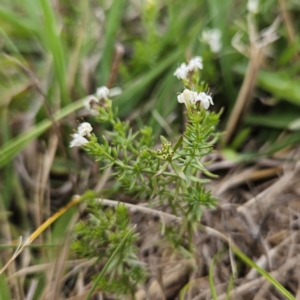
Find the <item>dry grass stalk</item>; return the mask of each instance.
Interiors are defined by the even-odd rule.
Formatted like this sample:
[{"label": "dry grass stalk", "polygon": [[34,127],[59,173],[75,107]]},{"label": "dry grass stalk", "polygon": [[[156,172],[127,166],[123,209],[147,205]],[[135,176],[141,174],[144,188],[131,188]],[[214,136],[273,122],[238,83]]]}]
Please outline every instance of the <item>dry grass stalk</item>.
[{"label": "dry grass stalk", "polygon": [[293,43],[295,41],[296,37],[296,31],[295,31],[292,18],[288,10],[287,11],[286,0],[278,0],[283,17],[284,24],[286,28],[288,37],[289,43]]},{"label": "dry grass stalk", "polygon": [[244,214],[250,214],[254,219],[260,215],[261,209],[265,212],[271,207],[276,200],[278,195],[279,195],[284,191],[295,184],[298,180],[299,172],[297,169],[293,171],[286,171],[282,177],[268,188],[264,190],[259,194],[251,199],[247,202],[238,208],[237,211]]},{"label": "dry grass stalk", "polygon": [[[224,138],[223,138],[226,143],[230,141],[236,129],[238,124],[249,105],[252,98],[258,72],[264,60],[266,47],[278,38],[276,34],[276,30],[278,25],[278,19],[276,19],[270,28],[258,34],[255,24],[255,21],[250,14],[248,17],[248,26],[250,41],[250,47],[246,47],[245,45],[241,45],[240,41],[236,38],[233,39],[233,46],[239,51],[243,51],[242,54],[248,53],[250,60],[247,69],[246,74],[230,117],[227,123]],[[236,37],[240,37],[238,34]]]},{"label": "dry grass stalk", "polygon": [[250,168],[242,170],[242,171],[235,174],[230,174],[224,179],[222,181],[219,188],[215,191],[217,196],[221,196],[224,192],[241,184],[245,183],[249,181],[254,181],[268,178],[274,176],[275,176],[280,172],[282,171],[282,167],[278,167],[259,170],[257,170],[257,167],[250,167]]},{"label": "dry grass stalk", "polygon": [[2,268],[1,267],[0,274],[1,274],[11,265],[22,251],[29,245],[47,228],[58,218],[66,211],[71,207],[78,204],[80,201],[80,197],[76,197],[71,201],[42,224],[31,234],[27,240],[14,254]]}]

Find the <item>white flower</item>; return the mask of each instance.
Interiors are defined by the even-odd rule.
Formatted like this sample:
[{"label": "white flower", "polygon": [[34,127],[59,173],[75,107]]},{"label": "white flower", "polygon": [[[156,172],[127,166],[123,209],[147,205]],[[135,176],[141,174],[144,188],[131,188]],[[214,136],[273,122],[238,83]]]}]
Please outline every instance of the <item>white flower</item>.
[{"label": "white flower", "polygon": [[186,89],[182,92],[184,93],[179,94],[177,98],[179,103],[183,103],[188,107],[196,102],[197,93],[189,90],[187,89]]},{"label": "white flower", "polygon": [[72,135],[73,139],[71,142],[69,147],[74,147],[75,145],[75,147],[84,145],[88,143],[89,141],[85,138],[79,134],[77,133],[76,133]]},{"label": "white flower", "polygon": [[202,107],[207,110],[208,109],[210,105],[214,105],[213,101],[211,96],[206,94],[207,93],[202,92],[198,94],[196,98],[196,102],[201,101],[201,103],[200,103]]},{"label": "white flower", "polygon": [[221,50],[222,46],[221,37],[222,35],[220,30],[216,28],[212,28],[214,29],[207,29],[202,32],[202,40],[209,45],[211,50],[213,53],[217,53]]},{"label": "white flower", "polygon": [[186,79],[187,74],[188,72],[187,65],[184,63],[183,62],[180,66],[180,67],[177,68],[173,74],[175,76],[179,79],[183,79],[182,80]]},{"label": "white flower", "polygon": [[96,96],[100,99],[108,99],[109,91],[109,89],[107,87],[103,86],[99,88],[97,88],[96,92]]},{"label": "white flower", "polygon": [[254,14],[258,13],[259,9],[259,0],[248,0],[247,7],[248,11]]},{"label": "white flower", "polygon": [[83,136],[87,135],[85,136],[90,136],[90,133],[93,129],[90,123],[86,122],[84,122],[79,125],[77,130],[79,135]]},{"label": "white flower", "polygon": [[97,115],[99,114],[97,110],[95,108],[96,105],[95,104],[99,103],[99,99],[94,96],[88,96],[84,101],[84,105],[87,110],[93,115]]},{"label": "white flower", "polygon": [[197,56],[193,58],[192,58],[189,63],[187,67],[187,70],[191,72],[194,71],[196,71],[198,69],[203,69],[203,65],[202,58],[203,57]]}]

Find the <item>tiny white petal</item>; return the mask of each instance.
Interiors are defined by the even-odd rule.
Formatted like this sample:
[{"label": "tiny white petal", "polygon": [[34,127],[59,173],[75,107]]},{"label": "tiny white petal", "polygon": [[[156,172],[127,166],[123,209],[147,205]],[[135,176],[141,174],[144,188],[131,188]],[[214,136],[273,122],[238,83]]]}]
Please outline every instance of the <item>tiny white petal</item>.
[{"label": "tiny white petal", "polygon": [[201,100],[200,105],[203,107],[207,110],[209,107],[209,106],[214,104],[211,96],[206,94],[207,93],[201,92],[200,92],[196,98],[196,102]]},{"label": "tiny white petal", "polygon": [[220,30],[216,28],[212,28],[214,29],[205,29],[202,33],[202,40],[209,45],[210,48],[212,52],[217,53],[222,49],[222,45],[221,38],[222,34]]},{"label": "tiny white petal", "polygon": [[209,108],[210,104],[208,99],[204,99],[201,101],[201,105],[207,110]]},{"label": "tiny white petal", "polygon": [[107,87],[103,86],[98,88],[97,88],[96,92],[96,96],[100,99],[108,99],[109,91],[109,89]]},{"label": "tiny white petal", "polygon": [[193,99],[193,96],[191,91],[187,89],[186,88],[183,92],[183,96],[185,101],[186,106],[188,106],[192,103]]},{"label": "tiny white petal", "polygon": [[186,79],[186,78],[188,71],[187,67],[185,63],[183,63],[180,65],[181,66],[177,68],[173,74],[175,76],[179,79],[183,79],[182,80]]},{"label": "tiny white petal", "polygon": [[207,95],[207,99],[208,99],[211,105],[214,105],[212,98],[210,95]]},{"label": "tiny white petal", "polygon": [[79,125],[77,130],[79,135],[83,136],[88,135],[86,136],[90,136],[90,134],[93,129],[90,123],[86,122],[84,122]]},{"label": "tiny white petal", "polygon": [[76,133],[72,135],[73,139],[71,142],[69,147],[74,147],[81,146],[88,143],[89,141],[85,138],[79,134],[77,133]]},{"label": "tiny white petal", "polygon": [[178,95],[177,98],[179,103],[185,103],[185,101],[182,93]]},{"label": "tiny white petal", "polygon": [[191,91],[187,89],[186,89],[182,92],[184,93],[179,94],[177,97],[179,103],[183,103],[188,107],[196,102],[196,98],[198,94],[195,92]]},{"label": "tiny white petal", "polygon": [[197,94],[198,96],[197,92],[190,92],[190,95],[191,103],[195,104],[196,102]]},{"label": "tiny white petal", "polygon": [[255,14],[258,13],[259,9],[259,0],[248,0],[247,7],[248,11]]},{"label": "tiny white petal", "polygon": [[203,65],[202,58],[203,57],[197,56],[193,58],[192,58],[189,63],[187,67],[187,70],[191,72],[194,71],[196,71],[198,69],[203,69]]}]

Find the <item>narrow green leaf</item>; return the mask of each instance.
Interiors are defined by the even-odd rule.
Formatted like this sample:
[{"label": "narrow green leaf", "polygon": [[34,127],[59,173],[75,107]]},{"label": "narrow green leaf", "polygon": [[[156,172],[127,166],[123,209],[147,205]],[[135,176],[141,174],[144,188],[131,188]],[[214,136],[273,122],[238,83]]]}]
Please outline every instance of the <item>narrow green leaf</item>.
[{"label": "narrow green leaf", "polygon": [[297,115],[296,117],[289,115],[291,114],[284,115],[286,114],[277,115],[279,114],[273,115],[265,115],[267,116],[259,115],[249,115],[245,117],[245,123],[251,125],[258,126],[262,126],[279,129],[285,129],[293,120],[294,118],[296,121]]},{"label": "narrow green leaf", "polygon": [[230,300],[230,291],[232,290],[234,282],[234,276],[232,275],[231,274],[230,278],[227,288],[226,292],[226,296],[225,300]]},{"label": "narrow green leaf", "polygon": [[169,162],[166,162],[154,176],[155,177],[159,176],[159,175],[163,174],[164,170],[165,171],[169,164]]},{"label": "narrow green leaf", "polygon": [[[212,21],[213,27],[219,29],[222,34],[221,41],[222,39],[222,48],[221,53],[226,51],[231,45],[231,37],[228,28],[228,23],[232,21],[222,13],[225,11],[230,11],[233,1],[231,0],[211,0],[207,1],[210,17]],[[219,59],[221,68],[222,76],[224,83],[223,82],[225,93],[226,91],[229,102],[231,108],[234,104],[235,94],[232,73],[231,69],[232,63],[232,55],[224,55],[219,55]]]},{"label": "narrow green leaf", "polygon": [[213,299],[216,300],[217,300],[217,295],[214,282],[213,278],[214,274],[213,274],[215,262],[215,258],[217,256],[214,256],[214,258],[211,260],[209,270],[209,281],[211,293]]},{"label": "narrow green leaf", "polygon": [[[0,300],[10,300],[11,298],[11,297],[8,285],[5,278],[4,274],[1,274],[0,277]],[[2,266],[1,262],[0,264],[0,268]]]},{"label": "narrow green leaf", "polygon": [[69,103],[70,101],[68,93],[66,75],[66,68],[65,61],[66,63],[66,58],[64,54],[64,50],[63,45],[58,32],[57,25],[54,12],[50,4],[50,1],[46,0],[39,0],[43,11],[44,16],[45,26],[44,31],[42,32],[40,37],[48,49],[52,54],[54,62],[55,78],[57,78],[59,85],[62,99],[62,103],[65,104]]},{"label": "narrow green leaf", "polygon": [[248,127],[240,131],[234,139],[231,145],[231,147],[235,150],[239,148],[248,138],[250,134],[251,129]]},{"label": "narrow green leaf", "polygon": [[[300,80],[292,79],[290,75],[285,71],[275,72],[264,70],[259,71],[257,81],[259,86],[273,95],[280,99],[285,100],[297,105],[300,105]],[[237,65],[233,68],[240,74],[244,75],[246,71],[246,66],[242,64]]]},{"label": "narrow green leaf", "polygon": [[170,163],[173,169],[177,175],[181,178],[186,181],[186,177],[185,175],[179,166],[176,165],[176,163],[172,162]]},{"label": "narrow green leaf", "polygon": [[291,300],[295,300],[295,297],[288,291],[273,277],[266,271],[260,267],[246,255],[242,252],[236,247],[231,245],[231,248],[236,255],[249,266],[253,268],[260,274],[266,278],[272,285],[284,295],[287,299]]},{"label": "narrow green leaf", "polygon": [[168,55],[168,57],[159,62],[155,68],[146,73],[141,75],[127,83],[124,88],[124,93],[123,93],[113,101],[114,107],[118,107],[120,117],[125,115],[137,106],[138,102],[142,100],[141,95],[145,90],[150,83],[156,78],[167,68],[171,65],[175,64],[182,54],[182,50],[179,49]]},{"label": "narrow green leaf", "polygon": [[14,31],[14,35],[17,34],[21,36],[29,36],[34,35],[32,34],[37,32],[30,20],[18,17],[16,15],[14,12],[9,11],[3,7],[0,7],[0,27],[5,27],[5,24],[9,24],[12,28]]},{"label": "narrow green leaf", "polygon": [[162,144],[167,144],[168,142],[168,141],[165,137],[161,135],[160,138]]},{"label": "narrow green leaf", "polygon": [[[6,164],[18,153],[25,148],[28,143],[37,137],[51,127],[52,121],[48,119],[45,119],[31,128],[27,131],[12,139],[3,146],[0,150],[0,167],[2,167]],[[53,119],[57,121],[67,116],[83,106],[83,101],[82,99],[68,105],[60,110],[54,114]]]},{"label": "narrow green leaf", "polygon": [[189,177],[191,181],[197,182],[201,184],[206,184],[210,182],[212,180],[200,178],[193,176],[191,176]]},{"label": "narrow green leaf", "polygon": [[100,82],[100,85],[106,85],[109,77],[112,61],[114,53],[114,49],[116,37],[121,22],[123,10],[124,8],[125,0],[113,0],[106,21],[105,40],[105,44],[99,70],[98,77],[98,82]]},{"label": "narrow green leaf", "polygon": [[173,148],[173,150],[175,153],[178,148],[179,148],[183,141],[183,136],[180,136],[176,143],[175,144]]}]

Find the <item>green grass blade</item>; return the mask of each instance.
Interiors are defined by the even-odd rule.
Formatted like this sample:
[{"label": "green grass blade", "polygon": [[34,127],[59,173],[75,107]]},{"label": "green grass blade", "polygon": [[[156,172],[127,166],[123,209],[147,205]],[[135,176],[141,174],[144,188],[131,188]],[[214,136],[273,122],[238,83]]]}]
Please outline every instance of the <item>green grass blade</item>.
[{"label": "green grass blade", "polygon": [[54,13],[50,4],[50,1],[46,0],[40,0],[41,7],[44,15],[45,27],[40,37],[44,43],[44,44],[52,54],[55,68],[54,67],[55,74],[55,78],[57,78],[59,85],[61,94],[62,102],[64,105],[70,102],[67,87],[65,58],[63,45],[58,32],[55,18]]},{"label": "green grass blade", "polygon": [[276,97],[284,99],[296,105],[300,105],[300,81],[298,80],[291,79],[289,75],[285,73],[281,72],[273,72],[265,71],[261,70],[258,75],[258,82],[259,86],[276,96]]},{"label": "green grass blade", "polygon": [[0,27],[3,27],[8,24],[11,28],[10,31],[14,31],[13,32],[14,35],[23,36],[30,36],[34,33],[36,33],[36,30],[29,20],[27,19],[17,17],[15,13],[9,11],[3,7],[0,7]]},{"label": "green grass blade", "polygon": [[[293,104],[300,105],[300,81],[296,79],[292,79],[289,73],[281,70],[281,72],[277,71],[277,72],[265,70],[260,70],[258,74],[257,82],[260,87],[265,90],[269,92],[276,97],[280,99],[288,101]],[[234,67],[235,71],[244,76],[246,72],[246,66],[243,64],[239,64]]]},{"label": "green grass blade", "polygon": [[272,144],[270,148],[265,151],[264,151],[263,155],[271,155],[282,149],[287,147],[290,146],[298,144],[300,141],[300,136],[299,132],[293,132],[280,141],[277,142]]},{"label": "green grass blade", "polygon": [[[10,300],[11,298],[9,288],[5,278],[4,274],[1,274],[0,277],[0,300]],[[1,268],[1,263],[0,266]]]},{"label": "green grass blade", "polygon": [[[0,167],[2,167],[6,164],[19,152],[24,149],[27,144],[34,139],[47,130],[52,125],[52,121],[48,119],[45,119],[31,128],[26,132],[20,135],[6,143],[0,150]],[[72,113],[83,106],[83,101],[82,99],[68,105],[60,110],[54,114],[53,119],[56,121],[58,121]]]},{"label": "green grass blade", "polygon": [[[228,27],[228,19],[224,15],[224,11],[230,11],[233,0],[225,0],[221,1],[217,0],[211,0],[207,2],[209,7],[209,11],[211,19],[212,19],[213,27],[219,29],[222,34],[222,38],[223,50],[231,47],[231,38],[228,33],[229,32]],[[224,83],[223,82],[225,89],[229,102],[231,108],[235,100],[235,95],[231,68],[232,64],[232,57],[229,55],[221,55],[219,59],[220,61],[221,70]]]},{"label": "green grass blade", "polygon": [[219,299],[217,297],[217,293],[216,291],[213,277],[214,275],[213,271],[214,271],[215,262],[216,254],[212,259],[210,264],[209,271],[209,282],[211,293],[213,299],[215,300]]},{"label": "green grass blade", "polygon": [[116,0],[112,2],[107,19],[106,23],[105,40],[105,44],[101,60],[100,67],[98,75],[98,81],[102,85],[106,85],[109,77],[111,66],[112,61],[114,53],[114,46],[117,33],[121,22],[123,9],[124,9],[125,0]]},{"label": "green grass blade", "polygon": [[226,296],[225,300],[230,300],[230,291],[232,290],[234,282],[234,276],[232,275],[231,274],[230,278],[227,288],[226,292]]},{"label": "green grass blade", "polygon": [[266,271],[260,267],[246,255],[242,252],[235,246],[232,246],[231,244],[231,248],[236,255],[243,261],[248,265],[253,268],[260,274],[264,277],[279,291],[287,298],[285,299],[294,300],[295,300],[295,297],[288,291],[273,277]]},{"label": "green grass blade", "polygon": [[139,96],[141,95],[149,84],[171,65],[174,65],[177,61],[182,55],[182,50],[177,50],[170,55],[162,61],[158,63],[156,67],[152,70],[142,75],[128,83],[124,88],[125,92],[123,93],[113,101],[113,104],[119,108],[119,116],[123,116],[134,108],[135,108],[139,101],[141,100]]},{"label": "green grass blade", "polygon": [[108,260],[100,273],[97,277],[93,285],[88,294],[85,298],[85,300],[89,300],[91,296],[96,288],[101,279],[104,275],[110,265],[116,256],[122,248],[126,243],[128,237],[133,233],[134,228],[133,226],[124,237],[111,256]]},{"label": "green grass blade", "polygon": [[297,116],[292,114],[283,114],[279,115],[256,115],[247,115],[245,118],[245,123],[250,125],[257,126],[261,126],[273,128],[278,129],[286,129],[291,123],[297,119]]},{"label": "green grass blade", "polygon": [[[157,89],[150,97],[157,99],[155,104],[155,108],[162,117],[165,118],[173,112],[178,104],[176,100],[176,95],[178,91],[178,86],[175,84],[178,83],[178,79],[173,75],[173,69],[169,74],[163,78]],[[152,127],[154,133],[157,134],[161,130],[161,126],[153,116],[152,117],[149,122],[149,126]]]}]

